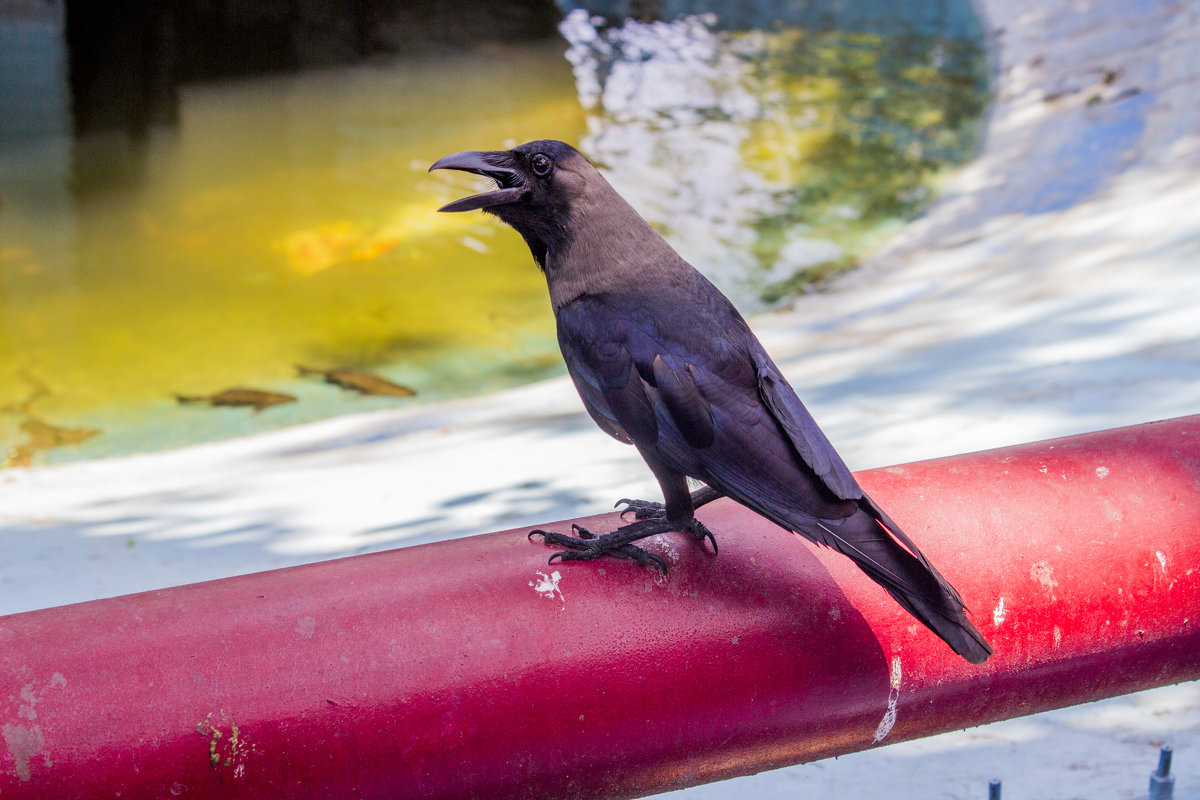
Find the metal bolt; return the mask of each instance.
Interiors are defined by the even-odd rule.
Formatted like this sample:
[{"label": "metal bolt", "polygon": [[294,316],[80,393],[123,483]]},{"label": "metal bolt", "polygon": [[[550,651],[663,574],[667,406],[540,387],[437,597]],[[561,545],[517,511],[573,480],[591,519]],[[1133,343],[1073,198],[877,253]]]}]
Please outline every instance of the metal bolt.
[{"label": "metal bolt", "polygon": [[989,800],[1001,800],[1001,779],[990,779],[988,786],[988,796]]},{"label": "metal bolt", "polygon": [[1173,750],[1170,745],[1165,745],[1161,748],[1158,768],[1150,775],[1149,788],[1149,800],[1169,800],[1173,799],[1174,777],[1169,775]]}]

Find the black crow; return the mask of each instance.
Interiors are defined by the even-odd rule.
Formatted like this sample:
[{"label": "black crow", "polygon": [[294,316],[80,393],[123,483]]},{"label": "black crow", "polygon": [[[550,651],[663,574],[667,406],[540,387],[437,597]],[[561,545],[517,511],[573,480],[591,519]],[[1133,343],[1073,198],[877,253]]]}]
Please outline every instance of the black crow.
[{"label": "black crow", "polygon": [[[581,153],[563,142],[547,140],[527,143],[508,151],[462,152],[440,159],[430,169],[455,169],[489,177],[498,188],[445,205],[439,211],[485,210],[519,231],[546,277],[562,351],[569,373],[591,417],[606,433],[637,448],[662,487],[665,503],[619,500],[637,520],[599,536],[574,525],[575,536],[545,531],[532,532],[560,549],[550,559],[587,560],[608,554],[667,569],[664,560],[631,543],[666,531],[687,531],[717,547],[715,538],[694,516],[695,507],[726,495],[786,529],[847,555],[906,609],[971,663],[983,663],[993,650],[967,617],[960,597],[894,521],[866,495],[732,303],[643,220]],[[689,494],[688,477],[705,485]]]}]

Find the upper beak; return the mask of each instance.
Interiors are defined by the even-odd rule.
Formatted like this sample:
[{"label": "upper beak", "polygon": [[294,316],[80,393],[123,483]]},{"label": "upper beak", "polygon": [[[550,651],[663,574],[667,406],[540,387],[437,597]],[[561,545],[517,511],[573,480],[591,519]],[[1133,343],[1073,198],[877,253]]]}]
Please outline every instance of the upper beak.
[{"label": "upper beak", "polygon": [[497,183],[497,190],[467,197],[443,206],[437,211],[448,212],[457,212],[473,210],[514,202],[526,193],[520,173],[502,163],[509,158],[509,154],[502,151],[466,151],[447,156],[434,163],[429,170],[452,169],[469,172],[491,178]]}]

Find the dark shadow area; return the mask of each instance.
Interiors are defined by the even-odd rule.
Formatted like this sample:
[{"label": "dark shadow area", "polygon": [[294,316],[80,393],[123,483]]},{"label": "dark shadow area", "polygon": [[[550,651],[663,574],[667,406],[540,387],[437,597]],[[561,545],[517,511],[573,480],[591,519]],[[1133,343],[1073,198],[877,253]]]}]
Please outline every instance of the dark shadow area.
[{"label": "dark shadow area", "polygon": [[477,46],[484,43],[522,41],[554,36],[560,14],[553,0],[512,0],[508,2],[420,0],[317,2],[298,0],[204,2],[184,0],[163,3],[120,0],[113,3],[65,2],[66,30],[76,133],[113,129],[141,135],[152,125],[173,123],[178,115],[177,86],[192,82],[357,63],[375,56]]}]

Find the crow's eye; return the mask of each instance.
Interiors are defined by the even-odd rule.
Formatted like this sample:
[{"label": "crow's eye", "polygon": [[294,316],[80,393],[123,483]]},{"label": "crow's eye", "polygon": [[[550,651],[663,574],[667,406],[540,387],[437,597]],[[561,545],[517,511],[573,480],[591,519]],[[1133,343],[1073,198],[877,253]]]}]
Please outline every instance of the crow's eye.
[{"label": "crow's eye", "polygon": [[551,159],[545,155],[540,153],[535,153],[530,160],[530,165],[533,172],[537,177],[543,178],[549,175],[552,170],[553,165]]}]

